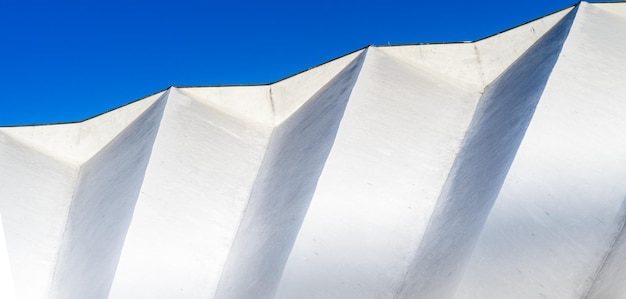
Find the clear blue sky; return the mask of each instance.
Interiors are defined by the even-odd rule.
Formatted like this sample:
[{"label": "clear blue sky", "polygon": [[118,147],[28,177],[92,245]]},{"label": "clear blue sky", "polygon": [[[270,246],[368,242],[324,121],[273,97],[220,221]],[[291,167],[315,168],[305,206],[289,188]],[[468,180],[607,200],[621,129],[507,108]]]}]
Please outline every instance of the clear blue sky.
[{"label": "clear blue sky", "polygon": [[77,121],[90,117],[172,86],[269,83],[371,44],[375,45],[475,40],[507,29],[577,3],[572,0],[482,1],[343,1],[333,0],[301,1],[117,1],[51,1],[1,0],[0,5],[0,84],[2,92],[0,99],[0,125],[10,125]]}]

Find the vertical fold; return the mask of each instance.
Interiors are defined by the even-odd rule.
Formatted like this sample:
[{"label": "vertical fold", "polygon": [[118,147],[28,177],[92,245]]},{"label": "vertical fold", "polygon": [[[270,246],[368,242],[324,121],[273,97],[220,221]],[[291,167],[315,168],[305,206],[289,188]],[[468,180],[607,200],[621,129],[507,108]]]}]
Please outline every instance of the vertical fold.
[{"label": "vertical fold", "polygon": [[54,269],[56,265],[71,200],[78,176],[79,168],[51,157],[46,151],[41,152],[38,148],[24,144],[0,131],[0,211],[2,217],[8,255],[10,262],[17,298],[41,299],[47,298]]},{"label": "vertical fold", "polygon": [[575,13],[572,11],[533,45],[501,75],[485,89],[464,140],[443,188],[432,216],[415,256],[409,267],[397,298],[412,298],[418,295],[425,298],[451,298],[454,294],[485,222],[502,185],[548,80],[569,32]]},{"label": "vertical fold", "polygon": [[142,183],[168,95],[167,92],[124,129],[111,141],[81,167],[71,204],[59,254],[48,298],[107,298],[124,241]]},{"label": "vertical fold", "polygon": [[361,68],[366,51],[364,51],[317,92],[301,107],[274,129],[264,158],[255,181],[250,198],[223,272],[215,298],[273,298],[286,262],[316,187],[320,175],[333,143],[347,103]]},{"label": "vertical fold", "polygon": [[250,119],[233,113],[221,105],[216,105],[215,101],[237,100],[242,105],[256,106],[260,100],[269,105],[268,86],[242,87],[230,87],[225,92],[199,89],[188,91],[171,88],[140,192],[119,261],[109,298],[211,298],[214,294],[226,259],[250,195],[250,191],[267,145],[273,124],[271,118]]},{"label": "vertical fold", "polygon": [[451,81],[416,67],[376,47],[370,47],[347,105],[332,148],[319,179],[315,193],[289,259],[277,293],[277,298],[390,298],[395,294],[397,284],[409,258],[413,255],[417,241],[422,233],[455,155],[480,95],[479,89],[474,85]]},{"label": "vertical fold", "polygon": [[585,296],[615,242],[616,235],[623,223],[623,211],[620,207],[626,195],[626,135],[626,103],[623,96],[626,92],[623,78],[626,71],[626,39],[617,37],[626,36],[625,19],[585,2],[577,4],[577,12],[566,40],[503,185],[489,216],[455,298],[560,298],[579,299]]}]

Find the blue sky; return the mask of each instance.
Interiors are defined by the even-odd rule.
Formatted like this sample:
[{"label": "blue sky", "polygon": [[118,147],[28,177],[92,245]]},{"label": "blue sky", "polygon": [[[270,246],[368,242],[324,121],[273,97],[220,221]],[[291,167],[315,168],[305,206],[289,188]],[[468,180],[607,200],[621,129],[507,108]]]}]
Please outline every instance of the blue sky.
[{"label": "blue sky", "polygon": [[120,106],[172,86],[269,83],[371,44],[376,45],[475,40],[507,29],[577,3],[571,0],[483,1],[330,1],[172,1],[45,1],[1,0],[0,5],[0,85],[2,92],[0,99],[0,126],[78,121]]}]

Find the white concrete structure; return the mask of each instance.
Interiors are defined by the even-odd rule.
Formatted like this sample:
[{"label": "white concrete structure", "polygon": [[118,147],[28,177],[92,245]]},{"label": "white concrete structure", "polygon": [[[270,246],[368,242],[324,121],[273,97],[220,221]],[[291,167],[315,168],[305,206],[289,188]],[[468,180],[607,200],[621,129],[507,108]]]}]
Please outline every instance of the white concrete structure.
[{"label": "white concrete structure", "polygon": [[39,299],[218,298],[626,298],[626,82],[626,3],[582,3],[477,42],[376,47],[367,47],[276,83],[254,86],[172,88],[80,123],[0,128],[0,298]]}]

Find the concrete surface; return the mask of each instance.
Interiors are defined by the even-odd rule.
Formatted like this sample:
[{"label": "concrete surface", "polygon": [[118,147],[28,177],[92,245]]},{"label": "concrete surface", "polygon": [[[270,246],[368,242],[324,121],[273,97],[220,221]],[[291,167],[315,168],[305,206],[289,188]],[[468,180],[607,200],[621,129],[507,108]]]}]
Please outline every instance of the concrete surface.
[{"label": "concrete surface", "polygon": [[79,123],[0,128],[0,297],[25,299],[254,298],[626,298],[626,232],[626,118],[626,3],[581,3],[479,41],[462,43],[367,47],[270,85],[172,88]]}]

